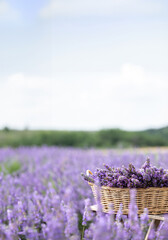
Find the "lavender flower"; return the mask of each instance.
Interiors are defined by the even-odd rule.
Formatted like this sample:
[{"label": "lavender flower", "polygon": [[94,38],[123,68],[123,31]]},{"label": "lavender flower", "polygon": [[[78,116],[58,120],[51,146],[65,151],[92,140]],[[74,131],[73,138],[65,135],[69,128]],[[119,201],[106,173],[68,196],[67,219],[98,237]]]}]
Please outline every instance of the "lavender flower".
[{"label": "lavender flower", "polygon": [[97,171],[91,176],[87,176],[83,174],[82,175],[85,180],[96,184],[95,180],[96,178],[100,185],[101,186],[117,187],[122,188],[137,188],[158,187],[168,187],[168,171],[167,171],[162,168],[151,167],[150,160],[149,157],[140,169],[136,169],[134,165],[133,164],[129,164],[128,168],[127,168],[123,166],[122,167],[112,168],[106,164],[104,164],[104,165],[106,169],[97,169]]},{"label": "lavender flower", "polygon": [[[93,195],[89,186],[85,182],[81,180],[80,172],[85,172],[86,169],[93,169],[98,168],[95,172],[86,179],[98,185],[98,191],[102,185],[113,187],[121,187],[142,188],[155,186],[156,187],[168,187],[168,171],[164,169],[168,168],[168,151],[161,152],[157,154],[150,154],[152,161],[152,165],[148,159],[145,166],[141,167],[145,157],[145,152],[125,151],[89,149],[82,149],[51,147],[44,146],[40,147],[35,147],[4,148],[0,148],[0,164],[1,168],[0,179],[0,239],[5,240],[16,240],[20,239],[29,240],[51,240],[55,239],[62,240],[91,240],[95,239],[112,240],[129,240],[138,239],[143,240],[149,224],[147,212],[146,211],[138,218],[134,195],[130,208],[130,213],[128,217],[119,212],[116,220],[111,206],[111,211],[107,214],[102,213],[101,205],[99,203],[99,209],[98,214],[93,214],[90,209],[93,202]],[[167,235],[167,220],[161,225],[160,225],[157,232],[153,231],[150,239],[166,239]],[[6,168],[15,162],[19,163],[20,169],[11,173]],[[100,169],[105,161],[104,169]],[[83,232],[82,220],[85,225]],[[100,203],[100,194],[98,201]],[[129,165],[130,161],[133,164]],[[157,167],[152,166],[153,164]]]}]

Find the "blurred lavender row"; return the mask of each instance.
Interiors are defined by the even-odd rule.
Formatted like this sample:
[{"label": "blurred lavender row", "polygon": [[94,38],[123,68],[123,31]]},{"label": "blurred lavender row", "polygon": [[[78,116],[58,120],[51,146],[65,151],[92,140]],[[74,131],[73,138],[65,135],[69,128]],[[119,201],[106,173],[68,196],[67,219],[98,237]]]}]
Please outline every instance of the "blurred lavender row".
[{"label": "blurred lavender row", "polygon": [[[124,165],[127,167],[129,163],[133,163],[138,169],[149,156],[152,164],[158,167],[168,168],[168,151],[153,153],[149,154],[135,150],[131,151],[97,150],[93,149],[87,150],[69,148],[47,147],[45,146],[40,148],[36,147],[26,148],[28,147],[21,147],[16,149],[8,148],[0,149],[0,239],[17,239],[26,240],[30,239],[51,240],[55,239],[64,240],[79,240],[83,239],[87,240],[134,239],[144,239],[149,223],[146,209],[139,219],[135,202],[135,193],[132,193],[132,199],[128,218],[122,214],[122,205],[115,220],[112,211],[108,214],[104,214],[99,211],[96,216],[90,210],[90,206],[94,201],[91,190],[87,183],[81,178],[81,172],[85,172],[89,168],[92,172],[97,167],[101,167],[103,163],[111,166],[118,167]],[[167,239],[168,231],[167,219],[165,222],[159,226],[158,231],[151,230],[150,239]]]}]

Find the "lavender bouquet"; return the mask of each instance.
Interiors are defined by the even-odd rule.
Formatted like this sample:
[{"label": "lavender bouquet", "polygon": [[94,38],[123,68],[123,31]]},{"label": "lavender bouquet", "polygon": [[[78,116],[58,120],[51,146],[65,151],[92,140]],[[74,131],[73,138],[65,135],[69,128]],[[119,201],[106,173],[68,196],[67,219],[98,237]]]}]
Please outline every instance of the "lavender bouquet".
[{"label": "lavender bouquet", "polygon": [[128,168],[124,166],[115,168],[111,167],[108,165],[104,164],[105,169],[97,169],[95,173],[92,175],[90,174],[89,176],[82,173],[83,178],[87,181],[93,183],[97,184],[97,182],[100,186],[104,186],[120,188],[139,188],[160,187],[168,187],[168,170],[166,170],[162,168],[158,168],[154,166],[151,166],[150,161],[149,157],[144,164],[140,169],[136,169],[133,164],[129,164]]}]

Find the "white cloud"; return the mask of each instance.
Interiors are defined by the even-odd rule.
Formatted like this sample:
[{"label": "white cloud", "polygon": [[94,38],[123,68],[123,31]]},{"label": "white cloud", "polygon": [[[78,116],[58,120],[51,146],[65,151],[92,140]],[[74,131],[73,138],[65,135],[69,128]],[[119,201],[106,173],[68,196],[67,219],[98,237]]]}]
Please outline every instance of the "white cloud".
[{"label": "white cloud", "polygon": [[55,78],[51,79],[33,76],[27,76],[21,73],[8,76],[4,82],[0,84],[0,107],[1,111],[0,126],[7,125],[13,127],[22,128],[26,126],[33,128],[68,129],[98,129],[104,127],[121,127],[127,129],[142,129],[148,127],[159,127],[167,124],[168,120],[167,104],[168,100],[168,84],[166,76],[159,75],[148,73],[144,70],[142,66],[138,66],[126,63],[122,66],[120,72],[112,73],[73,73],[67,75],[62,73],[58,74]]},{"label": "white cloud", "polygon": [[0,91],[0,96],[1,100],[0,105],[2,110],[1,114],[1,124],[6,125],[17,127],[23,127],[32,123],[36,125],[37,122],[43,125],[49,116],[50,112],[49,110],[51,105],[50,96],[50,89],[46,89],[47,83],[47,79],[26,76],[22,73],[18,73],[7,77],[3,84],[1,84]]},{"label": "white cloud", "polygon": [[18,13],[14,8],[12,8],[10,4],[5,0],[0,0],[0,20],[12,20],[17,18],[19,14]]},{"label": "white cloud", "polygon": [[150,1],[142,0],[104,0],[106,1],[98,0],[86,0],[82,1],[76,0],[50,0],[48,4],[43,8],[40,11],[40,16],[46,18],[54,17],[55,16],[73,16],[94,15],[105,15],[126,14],[133,14],[135,15],[140,13],[143,14],[151,14],[161,11],[162,7],[161,3],[157,1],[149,0]]},{"label": "white cloud", "polygon": [[127,63],[128,64],[123,64],[121,71],[122,77],[127,81],[135,81],[135,76],[136,78],[136,84],[139,83],[141,83],[145,81],[145,72],[143,67],[138,65],[134,65]]}]

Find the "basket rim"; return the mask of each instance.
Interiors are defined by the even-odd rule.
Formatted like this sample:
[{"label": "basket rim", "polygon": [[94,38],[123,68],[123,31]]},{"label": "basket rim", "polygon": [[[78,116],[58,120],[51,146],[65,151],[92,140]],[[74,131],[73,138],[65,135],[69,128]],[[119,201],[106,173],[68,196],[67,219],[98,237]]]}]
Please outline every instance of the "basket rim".
[{"label": "basket rim", "polygon": [[[130,188],[124,187],[126,188],[121,188],[105,186],[101,186],[99,187],[103,189],[107,190],[105,189],[110,190],[117,190],[115,191],[120,190],[118,191],[124,190],[128,190],[128,191],[132,189],[136,189],[138,191],[143,191],[158,190],[168,191],[168,187],[155,187],[141,188]],[[87,183],[91,186],[97,186],[96,184],[89,182]]]}]

